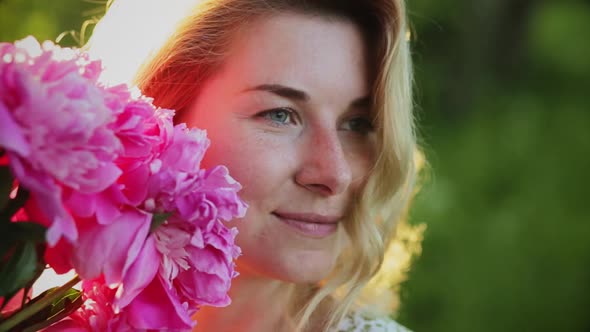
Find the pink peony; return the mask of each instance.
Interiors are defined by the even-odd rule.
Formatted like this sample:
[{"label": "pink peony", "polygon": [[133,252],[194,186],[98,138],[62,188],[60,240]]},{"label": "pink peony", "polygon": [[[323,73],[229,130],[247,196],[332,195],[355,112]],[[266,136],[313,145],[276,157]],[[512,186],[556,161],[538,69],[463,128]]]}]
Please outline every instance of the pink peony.
[{"label": "pink peony", "polygon": [[117,315],[113,309],[112,303],[115,298],[116,289],[112,289],[105,284],[104,280],[98,279],[96,280],[84,281],[82,288],[83,293],[82,295],[84,302],[81,308],[66,318],[42,331],[47,332],[129,332],[138,330],[129,324],[123,315]]},{"label": "pink peony", "polygon": [[89,61],[83,54],[57,47],[48,41],[41,47],[32,37],[14,44],[0,43],[0,117],[2,125],[0,145],[8,154],[12,171],[23,186],[29,190],[37,199],[39,206],[47,216],[50,223],[47,238],[49,244],[54,246],[63,235],[73,242],[78,236],[73,220],[61,202],[62,186],[84,193],[94,193],[102,191],[113,183],[122,172],[113,161],[122,150],[120,141],[109,127],[116,119],[116,114],[122,110],[109,108],[109,91],[96,84],[99,63]]},{"label": "pink peony", "polygon": [[119,212],[121,212],[113,222],[107,225],[100,225],[95,218],[77,218],[77,225],[80,233],[78,241],[72,244],[66,241],[61,241],[55,246],[46,249],[45,256],[47,263],[59,273],[65,273],[73,267],[82,279],[94,279],[102,276],[108,284],[117,284],[122,281],[127,271],[136,259],[147,238],[150,227],[151,215],[136,209],[128,208]]},{"label": "pink peony", "polygon": [[[83,280],[84,305],[71,316],[51,327],[47,331],[123,331],[156,330],[187,331],[197,324],[190,318],[202,305],[223,306],[230,304],[228,293],[232,279],[236,276],[234,260],[241,254],[234,241],[238,230],[227,228],[223,222],[245,216],[247,205],[237,196],[241,186],[230,176],[226,167],[220,165],[204,171],[200,165],[209,142],[204,131],[172,123],[173,111],[156,108],[148,97],[137,97],[124,85],[107,87],[96,81],[102,67],[98,61],[89,61],[85,54],[71,49],[62,49],[49,42],[39,45],[32,37],[13,45],[0,42],[0,149],[6,153],[0,157],[0,164],[9,166],[19,185],[31,193],[20,214],[10,217],[13,222],[32,220],[48,227],[45,260],[58,274],[74,269]],[[161,214],[169,218],[160,225],[152,225],[154,214]]]},{"label": "pink peony", "polygon": [[153,253],[153,241],[148,241],[129,273],[129,277],[134,278],[139,282],[134,285],[131,280],[127,280],[117,287],[112,289],[102,278],[83,282],[83,292],[84,302],[83,306],[67,318],[45,330],[47,332],[67,331],[76,332],[102,332],[153,331],[189,331],[197,324],[191,318],[198,308],[182,302],[174,289],[166,286],[157,274],[157,261],[149,253]]},{"label": "pink peony", "polygon": [[127,209],[122,211],[121,215],[111,223],[107,225],[101,225],[92,218],[79,221],[80,235],[79,241],[75,244],[72,256],[73,266],[81,277],[85,279],[93,279],[102,275],[108,284],[121,283],[126,272],[135,260],[144,244],[150,228],[151,214],[135,209]]},{"label": "pink peony", "polygon": [[158,276],[126,307],[121,312],[133,327],[140,330],[153,330],[190,331],[197,323],[190,318],[198,309],[186,302],[182,302],[175,289],[166,286],[166,283]]},{"label": "pink peony", "polygon": [[147,209],[156,211],[175,212],[183,219],[194,222],[198,219],[202,222],[207,223],[218,218],[228,221],[236,217],[243,217],[248,206],[240,200],[237,193],[242,187],[229,174],[228,170],[223,166],[218,166],[208,170],[199,169],[204,152],[210,144],[204,131],[196,129],[187,129],[183,123],[174,127],[174,135],[171,143],[161,154],[158,167],[159,171],[149,178]]},{"label": "pink peony", "polygon": [[[246,212],[247,206],[239,197],[237,193],[241,189],[241,185],[230,176],[229,171],[225,166],[216,166],[208,170],[202,170],[200,185],[197,192],[204,194],[207,202],[216,208],[217,216],[221,220],[229,221],[237,217],[240,218],[244,216]],[[180,200],[177,204],[180,211],[184,211],[183,215],[191,212],[190,201]]]},{"label": "pink peony", "polygon": [[220,307],[229,305],[231,301],[228,294],[232,279],[237,276],[234,261],[241,253],[240,249],[235,244],[235,239],[237,232],[236,228],[229,229],[217,221],[209,232],[196,232],[187,250],[191,268],[180,272],[174,283],[184,298],[200,305],[207,305]]},{"label": "pink peony", "polygon": [[172,219],[157,229],[154,234],[157,250],[162,256],[159,271],[160,276],[167,286],[176,290],[184,301],[197,305],[227,306],[230,302],[227,293],[231,284],[231,279],[236,276],[234,261],[240,254],[240,250],[235,244],[236,229],[229,229],[218,221],[213,221],[211,227],[197,227],[192,224]]},{"label": "pink peony", "polygon": [[206,171],[199,168],[205,150],[210,144],[204,132],[196,129],[188,130],[185,125],[177,125],[170,145],[162,153],[159,158],[162,164],[159,170],[150,177],[148,184],[149,189],[146,207],[151,210],[173,213],[171,218],[153,233],[158,251],[161,255],[160,276],[167,286],[175,289],[186,302],[198,305],[208,305],[223,306],[229,304],[228,292],[232,278],[236,275],[233,261],[240,255],[240,250],[235,244],[236,229],[229,229],[219,220],[228,220],[245,216],[246,204],[240,200],[237,194],[241,187],[228,173],[227,168],[218,166]]},{"label": "pink peony", "polygon": [[148,190],[148,200],[146,208],[151,209],[158,207],[157,211],[164,211],[169,212],[177,210],[176,199],[183,196],[194,194],[200,180],[200,163],[205,151],[209,146],[209,142],[204,131],[196,129],[188,130],[184,124],[175,126],[171,142],[162,152],[158,159],[153,163],[152,168],[153,174],[149,179],[147,188]]},{"label": "pink peony", "polygon": [[153,280],[156,276],[161,263],[160,258],[161,258],[156,248],[153,236],[150,236],[145,242],[140,252],[135,260],[128,270],[122,283],[123,286],[118,288],[116,298],[113,302],[113,306],[117,312],[129,305]]},{"label": "pink peony", "polygon": [[71,190],[64,194],[64,198],[66,205],[75,216],[84,217],[95,215],[99,224],[109,224],[118,217],[120,207],[124,205],[137,206],[145,201],[147,194],[147,181],[154,171],[154,165],[159,162],[158,158],[161,153],[169,144],[172,138],[173,128],[172,117],[174,112],[164,109],[156,109],[147,98],[125,99],[130,97],[129,93],[118,92],[120,99],[129,102],[117,117],[117,121],[112,127],[124,147],[122,152],[115,161],[116,165],[123,171],[115,183],[105,190],[96,194],[87,194]]},{"label": "pink peony", "polygon": [[124,171],[119,179],[120,189],[125,196],[129,204],[136,206],[145,201],[147,194],[147,186],[148,178],[159,169],[161,163],[159,159],[160,155],[170,144],[173,134],[173,124],[172,119],[174,112],[164,109],[156,109],[149,100],[144,98],[131,101],[125,108],[124,112],[118,117],[116,127],[117,134],[124,146],[124,152],[117,161],[117,165]]}]

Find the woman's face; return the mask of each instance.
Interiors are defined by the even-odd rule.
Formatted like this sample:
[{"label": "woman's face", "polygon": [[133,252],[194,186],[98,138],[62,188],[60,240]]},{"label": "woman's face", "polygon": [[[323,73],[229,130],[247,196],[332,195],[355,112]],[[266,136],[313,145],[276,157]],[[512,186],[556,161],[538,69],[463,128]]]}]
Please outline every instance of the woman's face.
[{"label": "woman's face", "polygon": [[343,20],[299,14],[280,14],[255,21],[237,35],[222,69],[199,89],[197,99],[183,119],[189,125],[206,129],[212,143],[203,162],[204,168],[223,163],[242,185],[241,197],[250,205],[246,217],[232,222],[239,230],[237,241],[244,253],[238,260],[238,270],[243,275],[255,275],[292,282],[318,282],[330,272],[343,244],[343,223],[353,202],[354,193],[362,187],[373,161],[374,136],[369,105],[369,74],[362,35],[354,24]]}]

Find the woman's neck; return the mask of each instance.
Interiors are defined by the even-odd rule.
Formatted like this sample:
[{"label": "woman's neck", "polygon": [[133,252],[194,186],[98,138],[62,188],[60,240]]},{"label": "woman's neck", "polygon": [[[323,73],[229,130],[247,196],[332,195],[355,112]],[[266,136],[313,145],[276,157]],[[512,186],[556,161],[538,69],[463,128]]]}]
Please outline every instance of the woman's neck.
[{"label": "woman's neck", "polygon": [[197,325],[193,331],[240,332],[266,332],[289,331],[286,327],[285,314],[290,285],[276,280],[251,276],[241,275],[233,280],[230,295],[232,302],[229,306],[223,308],[203,307],[194,317],[197,321]]}]

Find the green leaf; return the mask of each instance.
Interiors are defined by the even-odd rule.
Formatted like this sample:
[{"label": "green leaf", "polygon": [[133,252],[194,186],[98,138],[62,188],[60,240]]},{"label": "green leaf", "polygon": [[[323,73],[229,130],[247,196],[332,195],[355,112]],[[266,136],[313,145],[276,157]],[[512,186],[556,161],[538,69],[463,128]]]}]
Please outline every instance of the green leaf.
[{"label": "green leaf", "polygon": [[38,329],[53,323],[68,315],[78,308],[82,303],[81,292],[71,288],[80,282],[80,278],[77,276],[60,287],[55,287],[46,291],[29,302],[22,308],[9,316],[3,320],[0,320],[0,332],[13,331],[22,331],[26,328],[30,330]]},{"label": "green leaf", "polygon": [[[35,277],[37,270],[37,255],[35,243],[31,241],[27,241],[23,243],[20,243],[7,253],[4,253],[8,255],[6,263],[0,269],[0,296],[8,295],[24,287]],[[2,258],[4,264],[4,255]]]},{"label": "green leaf", "polygon": [[[84,302],[81,291],[71,288],[60,298],[56,300],[50,305],[26,321],[26,327],[22,325],[22,332],[31,332],[38,331],[55,323],[70,315],[80,307]],[[21,330],[20,325],[15,328],[15,330]],[[56,289],[52,289],[53,292]]]},{"label": "green leaf", "polygon": [[70,288],[63,296],[63,297],[54,302],[51,307],[51,311],[52,317],[62,312],[67,309],[71,309],[71,304],[80,299],[81,299],[82,293],[81,291],[73,288]]},{"label": "green leaf", "polygon": [[[23,291],[22,303],[24,304],[28,296],[29,292],[33,285],[36,281],[41,275],[45,269],[45,263],[43,255],[37,251],[38,256],[35,273],[28,283],[24,286]],[[10,300],[22,290],[18,289],[9,294],[4,297],[5,300],[0,307],[0,313],[6,304],[7,305]],[[39,249],[37,246],[37,250]]]},{"label": "green leaf", "polygon": [[0,295],[9,298],[13,297],[21,288],[26,287],[39,277],[45,265],[43,258],[43,244],[45,240],[46,227],[30,222],[15,222],[7,224],[0,224]]},{"label": "green leaf", "polygon": [[[0,307],[0,312],[3,312],[4,307],[13,299],[13,297],[17,295],[20,290],[21,289],[17,290],[7,294],[8,295],[4,296],[4,301]],[[26,296],[24,293],[23,296]]]},{"label": "green leaf", "polygon": [[169,213],[154,213],[152,219],[151,225],[150,228],[150,232],[154,231],[169,218],[172,214],[171,212]]},{"label": "green leaf", "polygon": [[0,220],[6,220],[11,218],[18,210],[22,208],[29,197],[29,191],[23,187],[19,186],[16,197],[13,199],[9,199],[5,207],[0,210]]},{"label": "green leaf", "polygon": [[6,206],[9,200],[9,195],[12,189],[13,183],[13,177],[10,171],[8,166],[1,166],[0,169],[0,211],[2,211]]},{"label": "green leaf", "polygon": [[35,243],[44,243],[45,239],[46,227],[37,223],[29,222],[12,222],[7,224],[0,224],[0,262],[2,262],[7,252],[18,243],[28,241]]}]

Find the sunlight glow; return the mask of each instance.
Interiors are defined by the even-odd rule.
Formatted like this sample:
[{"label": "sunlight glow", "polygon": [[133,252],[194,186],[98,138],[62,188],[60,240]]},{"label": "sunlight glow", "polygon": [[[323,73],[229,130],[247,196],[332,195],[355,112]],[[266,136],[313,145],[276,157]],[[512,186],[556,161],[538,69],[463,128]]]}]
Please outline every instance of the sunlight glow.
[{"label": "sunlight glow", "polygon": [[11,63],[13,60],[13,58],[11,54],[5,54],[2,59],[3,62],[6,63]]},{"label": "sunlight glow", "polygon": [[88,43],[89,51],[92,57],[101,59],[105,69],[101,77],[102,81],[108,84],[130,83],[135,73],[142,64],[159,49],[181,21],[200,0],[169,0],[165,1],[159,0],[115,0],[104,17],[96,26],[92,36]]},{"label": "sunlight glow", "polygon": [[[41,276],[37,280],[34,284],[32,290],[32,294],[33,298],[39,295],[50,288],[55,287],[61,286],[65,284],[72,279],[75,275],[75,271],[71,271],[61,275],[56,274],[53,269],[48,268],[43,271]],[[79,286],[75,286],[74,288],[79,289]]]},{"label": "sunlight glow", "polygon": [[[26,50],[27,54],[32,57],[36,57],[41,55],[42,51],[38,42],[35,38],[31,36],[28,36],[23,39],[15,42],[15,46],[18,48]],[[24,60],[20,59],[19,61],[19,56],[24,58],[24,54],[17,54],[15,57],[15,61],[17,62],[21,62]]]}]

